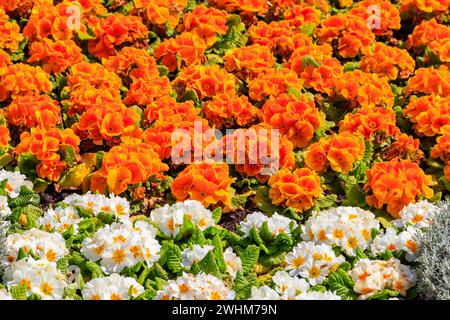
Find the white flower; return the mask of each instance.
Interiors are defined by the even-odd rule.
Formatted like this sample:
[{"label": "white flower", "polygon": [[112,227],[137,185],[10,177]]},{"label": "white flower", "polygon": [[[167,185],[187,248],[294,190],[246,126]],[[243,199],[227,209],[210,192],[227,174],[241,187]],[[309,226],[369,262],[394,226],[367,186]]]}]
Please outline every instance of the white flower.
[{"label": "white flower", "polygon": [[81,252],[86,258],[95,262],[99,260],[103,271],[108,274],[121,272],[125,267],[130,267],[141,261],[146,262],[147,266],[151,267],[155,262],[159,260],[159,253],[161,246],[155,238],[157,231],[151,224],[145,221],[138,221],[134,224],[127,219],[122,223],[113,223],[104,227],[96,232],[92,238],[85,238],[83,241]]},{"label": "white flower", "polygon": [[86,283],[84,288],[82,291],[82,295],[85,300],[130,300],[129,292],[133,298],[134,298],[143,293],[145,290],[134,278],[121,276],[121,275],[114,273],[107,277],[93,279]]},{"label": "white flower", "polygon": [[269,217],[265,216],[263,213],[259,212],[254,212],[254,213],[247,215],[245,219],[244,220],[240,222],[240,229],[246,238],[247,237],[249,236],[250,231],[253,227],[259,230],[264,222],[268,221]]},{"label": "white flower", "polygon": [[375,237],[371,246],[371,252],[375,255],[382,253],[386,251],[396,251],[401,249],[401,244],[398,237],[397,232],[394,228],[388,228],[384,234],[380,234]]},{"label": "white flower", "polygon": [[79,216],[77,210],[69,206],[64,208],[62,207],[57,207],[54,209],[51,208],[47,210],[43,217],[40,217],[39,224],[45,231],[49,232],[56,231],[60,233],[65,233],[72,225],[75,236],[78,232],[78,223],[82,220]]},{"label": "white flower", "polygon": [[410,225],[419,228],[428,228],[432,222],[432,218],[438,207],[430,203],[426,200],[415,203],[410,203],[404,207],[399,214],[401,219],[394,220],[393,223],[400,227],[404,227]]},{"label": "white flower", "polygon": [[271,278],[275,285],[275,290],[281,295],[283,300],[289,300],[294,299],[296,295],[309,291],[310,285],[305,280],[297,277],[293,277],[289,275],[286,271],[279,271]]},{"label": "white flower", "polygon": [[355,256],[357,248],[364,250],[368,248],[372,242],[371,235],[372,229],[379,230],[380,225],[374,214],[368,211],[355,207],[339,207],[319,212],[314,212],[313,214],[302,228],[302,239],[313,242],[340,246],[348,255]]},{"label": "white flower", "polygon": [[228,247],[224,252],[223,256],[226,264],[227,272],[231,275],[233,279],[235,278],[238,271],[242,271],[242,263],[240,258],[234,253],[232,248]]},{"label": "white flower", "polygon": [[65,241],[61,234],[57,233],[50,233],[34,228],[21,233],[22,234],[17,233],[9,235],[6,241],[6,254],[7,264],[9,264],[16,260],[20,249],[26,253],[32,253],[34,257],[52,262],[56,262],[68,254],[69,252],[65,245]]},{"label": "white flower", "polygon": [[316,244],[312,242],[300,242],[292,251],[286,255],[286,268],[291,276],[295,276],[299,275],[307,280],[312,285],[319,284],[323,282],[329,273],[337,269],[339,265],[345,261],[344,256],[336,256],[331,246],[324,244]]},{"label": "white flower", "polygon": [[408,289],[415,285],[416,278],[415,274],[408,266],[402,265],[398,259],[392,258],[389,261],[379,260],[359,259],[358,261],[350,272],[351,277],[355,282],[354,291],[360,294],[359,299],[366,299],[377,292],[385,289],[389,289],[399,291],[401,295],[405,296]]},{"label": "white flower", "polygon": [[170,300],[174,299],[181,300],[233,300],[235,297],[235,292],[228,287],[223,281],[213,275],[201,273],[196,275],[185,273],[181,276],[174,280],[167,281],[165,288],[157,292],[157,295],[153,298],[156,300]]},{"label": "white flower", "polygon": [[291,235],[291,224],[293,229],[297,228],[297,223],[293,220],[283,216],[275,212],[269,219],[268,222],[268,227],[272,234],[272,235],[276,236],[276,235],[284,233],[284,234]]},{"label": "white flower", "polygon": [[28,294],[38,294],[43,300],[62,299],[64,289],[67,285],[66,276],[61,273],[56,267],[56,263],[43,260],[35,260],[31,258],[27,258],[14,262],[6,269],[4,274],[5,282],[9,288],[20,284],[25,285],[28,289]]},{"label": "white flower", "polygon": [[11,211],[8,205],[8,200],[6,196],[0,196],[0,220],[5,218],[11,215]]},{"label": "white flower", "polygon": [[31,190],[33,189],[33,183],[27,180],[26,176],[17,171],[12,172],[4,170],[0,170],[0,182],[6,180],[7,180],[5,188],[6,192],[10,198],[16,198],[20,193],[22,186],[24,186]]},{"label": "white flower", "polygon": [[121,220],[125,218],[126,219],[130,214],[130,205],[128,201],[124,198],[117,196],[111,195],[110,197],[100,194],[93,194],[89,192],[83,195],[76,194],[72,194],[66,197],[62,202],[74,207],[78,207],[91,212],[96,216],[101,212],[108,213],[113,215]]},{"label": "white flower", "polygon": [[405,231],[403,231],[398,235],[400,247],[401,249],[402,250],[406,252],[406,257],[405,257],[407,261],[415,261],[417,257],[415,256],[418,252],[419,248],[419,243],[418,239],[421,233],[420,229],[415,228],[411,226],[408,226]]},{"label": "white flower", "polygon": [[210,251],[214,249],[214,246],[207,245],[203,246],[203,247],[197,244],[194,244],[192,248],[193,249],[187,248],[182,251],[182,263],[183,267],[185,267],[189,268],[195,263],[197,263],[201,261],[208,253]]},{"label": "white flower", "polygon": [[179,232],[183,223],[185,216],[202,231],[211,226],[215,225],[215,221],[212,217],[211,211],[207,209],[199,202],[195,200],[187,200],[183,202],[178,202],[170,206],[167,204],[160,208],[155,209],[151,212],[150,217],[151,220],[158,224],[159,229],[167,236],[171,237],[175,237]]},{"label": "white flower", "polygon": [[265,285],[258,288],[254,287],[251,288],[251,296],[250,296],[249,300],[280,300],[280,295],[273,289]]}]

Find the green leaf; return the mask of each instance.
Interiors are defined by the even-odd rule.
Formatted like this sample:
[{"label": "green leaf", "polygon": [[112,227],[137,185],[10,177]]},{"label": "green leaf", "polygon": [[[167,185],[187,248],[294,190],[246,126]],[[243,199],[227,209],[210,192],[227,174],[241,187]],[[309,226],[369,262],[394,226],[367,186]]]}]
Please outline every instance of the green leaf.
[{"label": "green leaf", "polygon": [[103,277],[104,275],[99,265],[91,261],[87,261],[85,264],[86,269],[90,271],[92,279],[97,278]]},{"label": "green leaf", "polygon": [[9,164],[10,163],[14,160],[14,157],[8,153],[4,153],[4,154],[0,156],[0,168],[2,168]]},{"label": "green leaf", "polygon": [[96,36],[94,35],[92,35],[88,33],[83,32],[79,30],[76,30],[77,35],[79,40],[83,41],[85,40],[89,40],[96,39]]},{"label": "green leaf", "polygon": [[238,15],[231,15],[227,22],[228,30],[226,34],[217,41],[210,51],[221,56],[225,54],[226,50],[233,48],[239,47],[243,47],[246,45],[248,38],[246,31],[245,25],[241,19]]},{"label": "green leaf", "polygon": [[353,291],[353,287],[354,283],[351,278],[347,273],[347,272],[339,268],[337,271],[330,274],[326,280],[325,283],[331,291],[334,291],[340,296],[344,299],[356,299],[358,295]]},{"label": "green leaf", "polygon": [[212,217],[214,220],[216,224],[218,224],[221,218],[222,212],[222,208],[220,207],[218,207],[212,211]]},{"label": "green leaf", "polygon": [[179,248],[175,245],[173,245],[169,247],[167,254],[167,266],[169,270],[175,273],[178,273],[182,271],[181,258],[181,252]]},{"label": "green leaf", "polygon": [[311,56],[307,55],[302,58],[302,64],[305,68],[306,67],[310,65],[311,65],[317,68],[318,67],[321,65]]},{"label": "green leaf", "polygon": [[330,194],[326,196],[319,198],[315,200],[315,206],[314,208],[319,211],[320,211],[331,208],[336,206],[337,199],[337,195],[335,194]]},{"label": "green leaf", "polygon": [[286,252],[282,251],[279,251],[275,253],[270,255],[265,255],[261,256],[260,261],[263,265],[272,267],[285,264],[285,262]]},{"label": "green leaf", "polygon": [[243,209],[247,200],[248,196],[247,194],[239,194],[241,195],[236,195],[231,198],[231,204],[233,208],[238,209]]},{"label": "green leaf", "polygon": [[216,235],[212,240],[214,247],[213,251],[219,270],[222,274],[226,272],[226,263],[223,254],[223,244],[221,239],[219,235]]},{"label": "green leaf", "polygon": [[214,257],[214,254],[211,249],[206,255],[198,264],[201,270],[207,274],[211,274],[216,276],[220,276],[220,273],[218,265]]},{"label": "green leaf", "polygon": [[368,300],[386,300],[391,297],[397,297],[399,296],[399,292],[397,291],[386,289],[382,291],[380,291],[368,297]]},{"label": "green leaf", "polygon": [[32,178],[37,177],[36,167],[39,162],[35,155],[31,153],[25,152],[27,153],[21,153],[18,158],[18,167],[21,173],[22,173],[27,176]]},{"label": "green leaf", "polygon": [[65,288],[64,289],[63,297],[66,298],[68,298],[74,300],[83,300],[82,297],[77,294],[77,290],[76,287],[71,287],[69,286]]},{"label": "green leaf", "polygon": [[256,246],[254,245],[250,245],[240,254],[240,258],[242,262],[242,265],[244,274],[246,274],[250,272],[258,261],[260,249]]},{"label": "green leaf", "polygon": [[26,300],[28,296],[28,292],[27,287],[26,285],[16,285],[18,286],[13,286],[10,288],[10,292],[13,299],[16,300]]},{"label": "green leaf", "polygon": [[342,204],[345,206],[366,207],[365,194],[361,187],[354,176],[344,175],[339,175],[339,177],[342,181],[343,186],[346,197]]},{"label": "green leaf", "polygon": [[176,240],[179,241],[184,238],[193,234],[196,228],[196,227],[193,223],[188,217],[186,214],[183,218],[183,223],[181,227],[179,232],[176,237]]}]

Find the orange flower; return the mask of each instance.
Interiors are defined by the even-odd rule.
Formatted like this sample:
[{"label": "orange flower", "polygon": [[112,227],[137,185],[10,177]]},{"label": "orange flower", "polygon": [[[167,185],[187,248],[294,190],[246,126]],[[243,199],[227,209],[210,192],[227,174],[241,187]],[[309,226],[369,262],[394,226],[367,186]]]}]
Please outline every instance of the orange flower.
[{"label": "orange flower", "polygon": [[310,145],[304,153],[305,164],[311,169],[319,173],[325,172],[329,166],[329,162],[327,158],[327,155],[330,147],[331,137],[323,137],[317,142]]},{"label": "orange flower", "polygon": [[322,43],[330,43],[334,40],[338,40],[337,48],[340,55],[344,58],[352,58],[361,53],[365,53],[368,51],[369,47],[375,40],[375,36],[369,28],[366,21],[357,16],[353,15],[338,14],[329,17],[322,22],[321,27],[317,29],[316,34]]},{"label": "orange flower", "polygon": [[222,144],[227,159],[231,159],[235,166],[236,171],[242,175],[247,177],[254,176],[262,183],[266,182],[272,174],[280,168],[285,168],[292,169],[295,165],[295,157],[293,151],[293,143],[285,136],[281,136],[267,124],[262,123],[253,126],[248,129],[238,129],[229,134],[225,135],[222,140]]},{"label": "orange flower", "polygon": [[215,7],[219,8],[223,8],[230,12],[237,11],[241,11],[245,13],[254,13],[262,15],[268,11],[268,5],[266,0],[254,0],[250,1],[246,0],[210,0],[208,3]]},{"label": "orange flower", "polygon": [[160,97],[166,96],[171,93],[172,89],[170,81],[167,77],[151,76],[146,74],[141,77],[136,78],[131,84],[124,100],[123,100],[126,105],[130,106],[136,104],[142,106],[148,105],[154,100]]},{"label": "orange flower", "polygon": [[204,52],[206,48],[206,44],[203,39],[202,39],[195,34],[190,32],[184,32],[174,38],[170,38],[165,40],[156,47],[153,52],[155,58],[161,61],[169,70],[171,72],[183,67],[197,65],[203,63],[205,59]]},{"label": "orange flower", "polygon": [[446,163],[450,162],[450,127],[445,131],[444,130],[443,135],[439,136],[436,140],[436,144],[431,151],[430,156],[433,158],[439,158],[445,163]]},{"label": "orange flower", "polygon": [[288,21],[284,20],[281,21],[272,21],[268,24],[263,21],[259,21],[255,24],[251,25],[248,30],[248,34],[250,38],[251,43],[256,44],[270,48],[274,54],[288,57],[295,48],[295,38],[304,38],[302,40],[311,44],[313,39],[303,33],[293,34],[294,33]]},{"label": "orange flower", "polygon": [[8,147],[9,145],[9,141],[11,140],[10,133],[9,129],[8,129],[6,120],[4,115],[3,110],[0,110],[0,148],[2,148],[3,149]]},{"label": "orange flower", "polygon": [[190,31],[205,41],[206,45],[209,47],[217,41],[219,35],[224,35],[228,30],[227,21],[229,16],[227,12],[211,7],[206,7],[203,3],[194,8],[194,10],[186,13],[183,18],[183,24],[179,30]]},{"label": "orange flower", "polygon": [[150,145],[143,143],[135,143],[131,144],[123,144],[113,147],[103,156],[101,168],[92,175],[91,182],[91,191],[96,192],[104,193],[107,187],[108,191],[117,195],[123,193],[129,185],[132,185],[145,182],[151,177],[155,177],[159,179],[163,179],[163,172],[168,171],[168,166],[161,161],[157,154]]},{"label": "orange flower", "polygon": [[294,145],[294,148],[302,148],[306,146],[313,137],[314,133],[325,120],[325,116],[316,108],[313,100],[305,95],[298,97],[287,94],[282,94],[275,98],[271,98],[262,106],[262,120],[270,125],[274,128],[278,129],[289,138]]},{"label": "orange flower", "polygon": [[268,69],[264,72],[260,74],[253,80],[249,80],[247,84],[249,91],[249,96],[252,100],[257,101],[262,101],[269,96],[276,97],[283,93],[287,93],[290,88],[301,90],[302,86],[302,81],[298,77],[296,73],[292,71],[287,68],[283,68],[279,70],[273,69]]},{"label": "orange flower", "polygon": [[205,162],[200,163],[193,163],[187,166],[174,180],[171,186],[171,190],[174,197],[179,201],[183,201],[187,199],[198,200],[206,207],[208,207],[212,204],[220,203],[226,205],[231,205],[231,183],[235,180],[229,177],[229,169],[227,163]]},{"label": "orange flower", "polygon": [[20,28],[18,24],[14,22],[9,21],[9,17],[1,7],[0,9],[0,49],[7,49],[12,52],[16,51],[18,49],[19,43],[23,40],[23,36],[20,32]]},{"label": "orange flower", "polygon": [[420,195],[429,200],[435,192],[428,186],[432,185],[432,180],[430,176],[426,175],[417,164],[408,160],[401,160],[395,159],[388,162],[377,162],[366,173],[368,180],[364,187],[365,192],[372,191],[371,195],[366,196],[366,200],[368,204],[378,209],[387,203],[387,211],[395,218],[399,218],[399,213],[404,206],[410,203],[415,203]]},{"label": "orange flower", "polygon": [[0,49],[0,77],[4,71],[2,70],[6,70],[7,67],[12,64],[12,63],[9,56],[4,50]]},{"label": "orange flower", "polygon": [[229,50],[224,57],[225,68],[228,72],[235,73],[238,78],[245,80],[248,78],[252,79],[265,70],[273,67],[276,61],[269,47],[257,45],[253,45]]},{"label": "orange flower", "polygon": [[300,27],[304,25],[318,25],[320,22],[320,11],[316,9],[309,5],[301,3],[292,7],[284,12],[284,17],[289,23],[289,25],[296,27]]},{"label": "orange flower", "polygon": [[124,43],[130,43],[132,44],[141,40],[144,41],[147,37],[148,30],[139,17],[131,15],[127,16],[120,14],[111,14],[104,18],[100,19],[91,19],[91,26],[97,38],[89,41],[88,44],[88,52],[99,58],[104,58],[115,54],[115,47],[116,47]]},{"label": "orange flower", "polygon": [[45,37],[41,42],[34,42],[31,44],[28,62],[32,63],[35,62],[41,62],[44,72],[58,74],[65,70],[69,66],[82,61],[82,50],[71,40],[57,41],[53,41]]},{"label": "orange flower", "polygon": [[146,11],[148,19],[151,23],[155,24],[163,28],[167,23],[170,28],[174,29],[179,23],[179,18],[184,8],[187,4],[189,0],[177,0],[173,1],[169,0],[150,0],[147,4],[147,9]]},{"label": "orange flower", "polygon": [[330,138],[326,137],[319,140],[319,142],[312,144],[305,152],[305,162],[308,167],[314,170],[321,172],[325,171],[329,164],[333,170],[342,173],[347,173],[351,171],[354,166],[352,165],[363,158],[365,150],[365,145],[363,139],[348,132],[343,132]]},{"label": "orange flower", "polygon": [[414,123],[413,127],[418,135],[433,136],[444,132],[446,127],[450,127],[450,106],[448,103],[448,98],[444,98],[433,94],[434,95],[422,96],[420,97],[412,96],[409,103],[403,111],[404,115],[410,118],[410,121]]},{"label": "orange flower", "polygon": [[148,50],[131,47],[123,47],[117,55],[110,56],[102,59],[103,66],[108,70],[124,77],[129,77],[133,80],[139,78],[142,74],[146,74],[148,76],[158,76],[159,74],[156,61],[153,57],[149,55]]},{"label": "orange flower", "polygon": [[388,46],[380,42],[376,42],[374,48],[374,52],[369,52],[362,58],[360,66],[361,70],[368,73],[376,73],[381,77],[385,76],[392,80],[399,78],[397,77],[404,79],[409,77],[414,72],[415,64],[414,59],[410,56],[406,50]]},{"label": "orange flower", "polygon": [[47,160],[45,160],[41,162],[36,166],[36,170],[39,176],[44,179],[48,179],[52,181],[58,181],[64,171],[66,166],[66,162],[64,161],[59,161],[59,155],[55,159]]},{"label": "orange flower", "polygon": [[217,64],[209,66],[198,66],[185,68],[181,71],[172,83],[174,87],[182,88],[181,92],[177,92],[179,96],[183,96],[184,92],[188,89],[194,90],[199,98],[202,99],[206,97],[212,97],[218,94],[235,94],[236,78],[225,70],[220,68]]},{"label": "orange flower", "polygon": [[297,73],[298,76],[303,80],[304,86],[332,96],[335,80],[343,73],[343,68],[339,61],[336,58],[332,57],[332,48],[329,44],[319,45],[306,43],[299,46],[292,54],[286,66]]},{"label": "orange flower", "polygon": [[243,127],[248,125],[254,123],[260,113],[259,109],[252,105],[248,100],[246,96],[219,94],[205,104],[204,109],[205,118],[208,119],[209,123],[220,129],[223,127],[230,128],[237,125]]},{"label": "orange flower", "polygon": [[450,181],[450,162],[448,162],[444,169],[444,174],[447,181]]},{"label": "orange flower", "polygon": [[360,70],[355,70],[344,73],[342,76],[335,80],[335,86],[337,94],[345,99],[349,102],[349,107],[353,108],[361,106],[364,107],[375,107],[382,106],[388,108],[392,108],[394,104],[394,96],[390,86],[386,78],[382,78],[373,73],[366,73]]},{"label": "orange flower", "polygon": [[196,109],[192,101],[178,102],[172,97],[168,96],[163,96],[156,99],[149,104],[144,111],[143,116],[146,124],[152,124],[156,121],[159,120],[176,124],[183,121],[192,122],[199,119],[198,113],[200,109]]},{"label": "orange flower", "polygon": [[419,149],[420,141],[404,133],[402,133],[397,135],[394,142],[383,149],[382,158],[385,160],[391,160],[395,158],[405,159],[409,159],[418,163],[421,161],[424,156],[423,152]]},{"label": "orange flower", "polygon": [[443,13],[449,13],[450,4],[449,0],[400,0],[401,5],[400,9],[400,13],[421,11],[425,13],[431,13],[436,15]]},{"label": "orange flower", "polygon": [[20,95],[25,95],[31,93],[37,93],[35,94],[50,92],[52,89],[52,85],[49,79],[49,75],[39,67],[33,67],[22,63],[18,63],[9,66],[3,70],[0,76],[0,101],[5,100],[11,96],[13,98]]},{"label": "orange flower", "polygon": [[395,112],[390,109],[386,109],[379,107],[364,107],[359,109],[354,113],[349,113],[345,115],[344,119],[339,122],[339,132],[347,131],[351,133],[356,133],[362,135],[367,140],[371,139],[372,136],[377,133],[382,134],[383,138],[394,136],[400,131],[396,126],[396,117]]},{"label": "orange flower", "polygon": [[439,95],[443,97],[450,95],[450,72],[448,66],[442,65],[438,68],[423,68],[417,69],[414,76],[410,78],[407,86],[405,89],[405,93],[408,95],[414,92],[418,92],[428,94],[434,94]]},{"label": "orange flower", "polygon": [[[399,11],[395,5],[391,1],[381,0],[366,0],[358,2],[357,6],[350,10],[349,13],[351,15],[357,16],[370,24],[372,32],[377,35],[386,35],[392,33],[392,30],[396,30],[400,29],[401,25],[400,24],[401,20]],[[376,19],[377,15],[379,16],[379,19]],[[368,9],[372,8],[372,10]]]},{"label": "orange flower", "polygon": [[279,205],[292,208],[299,212],[303,212],[314,206],[314,200],[321,196],[320,179],[318,175],[313,171],[307,168],[301,168],[291,172],[286,169],[282,169],[270,178],[268,183],[270,187],[269,196],[271,198],[274,205]]},{"label": "orange flower", "polygon": [[57,101],[54,100],[47,95],[35,95],[29,94],[27,95],[19,96],[13,100],[9,106],[7,107],[5,115],[9,123],[13,125],[27,128],[38,127],[44,129],[48,129],[54,127],[62,122],[61,115],[60,116],[61,109]]}]

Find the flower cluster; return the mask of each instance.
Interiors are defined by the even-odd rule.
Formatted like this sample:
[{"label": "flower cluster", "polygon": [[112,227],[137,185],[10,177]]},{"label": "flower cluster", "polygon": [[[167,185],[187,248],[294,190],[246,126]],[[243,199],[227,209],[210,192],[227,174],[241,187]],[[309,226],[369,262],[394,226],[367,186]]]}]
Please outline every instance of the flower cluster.
[{"label": "flower cluster", "polygon": [[269,195],[275,205],[281,205],[294,208],[296,211],[303,212],[313,207],[315,199],[321,197],[321,186],[320,179],[316,172],[306,168],[301,168],[293,171],[283,169],[279,171],[269,179],[268,183],[271,188]]},{"label": "flower cluster", "polygon": [[387,211],[394,217],[398,217],[401,210],[407,204],[416,202],[419,196],[429,199],[433,196],[434,192],[430,187],[432,180],[430,176],[426,175],[418,165],[408,160],[398,160],[397,159],[387,162],[379,162],[374,164],[373,167],[366,172],[368,180],[364,187],[366,191],[371,190],[372,194],[367,196],[366,200],[368,204],[376,208],[380,208],[387,203]]},{"label": "flower cluster", "polygon": [[99,261],[103,271],[108,274],[120,272],[126,267],[131,267],[140,261],[145,262],[148,267],[152,267],[155,262],[159,260],[159,253],[161,246],[155,238],[157,231],[152,225],[144,221],[136,221],[134,224],[130,221],[124,220],[124,223],[113,223],[97,231],[92,238],[86,237],[83,241],[81,252],[85,257],[94,262]]},{"label": "flower cluster", "polygon": [[400,292],[400,294],[405,295],[408,289],[414,286],[416,279],[415,275],[409,267],[400,263],[398,259],[393,258],[387,261],[379,260],[373,260],[365,259],[359,260],[351,271],[351,278],[355,281],[354,290],[360,294],[360,299],[364,299],[377,292],[386,289],[394,290]]},{"label": "flower cluster", "polygon": [[93,279],[86,283],[82,291],[82,295],[85,300],[128,300],[131,298],[135,298],[144,292],[144,289],[134,278],[121,276],[116,273],[114,273],[107,277]]},{"label": "flower cluster", "polygon": [[340,207],[318,212],[314,212],[312,216],[307,221],[303,229],[302,239],[306,241],[312,241],[319,244],[326,244],[338,246],[347,254],[355,257],[357,249],[364,251],[371,246],[372,240],[372,230],[378,231],[380,227],[379,223],[374,214],[356,207]]},{"label": "flower cluster", "polygon": [[354,163],[362,159],[365,151],[365,146],[364,141],[360,136],[356,136],[346,131],[345,131],[330,138],[322,138],[317,142],[310,145],[304,154],[305,160],[305,164],[310,168],[318,172],[325,172],[329,165],[335,172],[347,173],[352,170]]}]

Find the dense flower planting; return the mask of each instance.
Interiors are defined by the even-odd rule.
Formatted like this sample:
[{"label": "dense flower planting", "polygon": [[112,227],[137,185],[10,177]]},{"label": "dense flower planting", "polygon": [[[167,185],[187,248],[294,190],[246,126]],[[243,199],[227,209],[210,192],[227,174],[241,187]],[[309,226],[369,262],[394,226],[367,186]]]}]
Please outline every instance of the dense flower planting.
[{"label": "dense flower planting", "polygon": [[[414,299],[420,290],[423,263],[436,256],[422,251],[433,246],[428,230],[441,230],[433,216],[441,217],[450,193],[450,1],[388,0],[341,1],[300,0],[82,0],[9,0],[0,2],[0,299],[139,300],[228,299],[277,300]],[[444,297],[450,288],[438,288]]]}]

